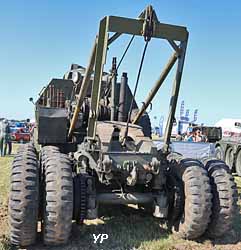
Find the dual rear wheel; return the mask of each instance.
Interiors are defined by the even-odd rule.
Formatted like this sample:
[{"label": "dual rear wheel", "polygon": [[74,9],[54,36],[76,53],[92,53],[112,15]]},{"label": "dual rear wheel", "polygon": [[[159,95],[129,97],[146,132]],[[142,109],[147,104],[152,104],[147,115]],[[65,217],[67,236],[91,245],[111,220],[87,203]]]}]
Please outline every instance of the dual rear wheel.
[{"label": "dual rear wheel", "polygon": [[[10,239],[12,244],[20,246],[27,246],[35,243],[37,232],[37,223],[39,219],[42,223],[42,234],[44,243],[48,245],[55,245],[62,244],[67,242],[71,233],[73,209],[73,183],[71,163],[67,155],[61,153],[57,147],[48,146],[43,148],[41,154],[41,170],[39,167],[37,154],[32,144],[24,144],[19,150],[14,160],[12,168],[9,206],[10,222]],[[191,239],[197,238],[205,233],[211,237],[218,237],[222,235],[230,229],[236,212],[237,194],[237,189],[233,178],[229,171],[228,167],[221,161],[215,160],[208,161],[204,167],[202,163],[191,159],[182,159],[171,168],[167,179],[170,192],[169,211],[169,220],[171,229],[182,238]],[[39,194],[40,186],[43,191],[43,196]]]},{"label": "dual rear wheel", "polygon": [[11,243],[15,245],[26,246],[33,244],[35,242],[37,233],[38,208],[39,204],[39,174],[38,163],[36,153],[34,148],[32,144],[27,144],[20,146],[18,153],[16,155],[12,165],[12,169],[10,179],[11,183],[10,187],[9,208],[10,239]]},{"label": "dual rear wheel", "polygon": [[71,233],[72,223],[73,201],[73,188],[72,171],[71,164],[70,160],[67,155],[60,153],[56,147],[48,146],[43,148],[42,153],[43,165],[43,178],[44,190],[43,205],[42,228],[43,240],[46,245],[56,245],[63,244],[67,242]]},{"label": "dual rear wheel", "polygon": [[[36,240],[37,232],[38,219],[40,219],[42,228],[42,234],[43,240],[46,245],[59,245],[67,242],[71,233],[73,206],[73,185],[71,163],[68,157],[64,154],[60,153],[57,147],[48,146],[43,148],[41,157],[42,163],[42,170],[39,166],[36,153],[33,144],[26,144],[21,146],[14,160],[12,168],[9,207],[10,227],[10,240],[13,245],[26,246],[33,244]],[[39,193],[40,184],[43,191],[42,197]]]},{"label": "dual rear wheel", "polygon": [[211,238],[220,237],[231,228],[233,220],[235,217],[237,210],[237,188],[233,178],[224,162],[217,160],[211,160],[207,162],[205,166],[200,162],[195,160],[187,159],[185,160],[180,160],[179,164],[174,166],[172,169],[168,179],[169,183],[168,184],[172,191],[173,189],[170,204],[169,216],[170,214],[169,223],[170,228],[179,236],[186,239],[194,239],[199,237],[204,234]]},{"label": "dual rear wheel", "polygon": [[227,165],[221,161],[215,160],[209,160],[206,165],[210,179],[210,183],[212,188],[213,200],[211,219],[207,229],[207,235],[212,238],[220,237],[232,227],[233,220],[234,220],[237,214],[237,205],[238,195],[237,188],[230,170]]},{"label": "dual rear wheel", "polygon": [[208,223],[210,222],[211,211],[212,207],[212,193],[208,175],[207,171],[202,167],[201,163],[190,159],[191,160],[181,160],[178,164],[174,164],[168,177],[168,182],[170,190],[174,190],[172,198],[170,202],[169,219],[169,226],[172,231],[177,235],[182,238],[189,239],[193,239],[197,238],[202,235],[206,231]]}]

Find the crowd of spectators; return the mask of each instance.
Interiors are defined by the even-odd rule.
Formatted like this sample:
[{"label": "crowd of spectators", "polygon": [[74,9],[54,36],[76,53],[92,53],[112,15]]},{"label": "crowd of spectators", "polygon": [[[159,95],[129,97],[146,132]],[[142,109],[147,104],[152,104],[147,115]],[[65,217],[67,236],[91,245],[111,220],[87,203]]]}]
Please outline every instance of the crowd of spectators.
[{"label": "crowd of spectators", "polygon": [[195,127],[189,126],[184,134],[179,134],[176,136],[176,140],[179,141],[197,142],[208,142],[208,139],[206,135],[202,133],[202,131],[199,127]]}]

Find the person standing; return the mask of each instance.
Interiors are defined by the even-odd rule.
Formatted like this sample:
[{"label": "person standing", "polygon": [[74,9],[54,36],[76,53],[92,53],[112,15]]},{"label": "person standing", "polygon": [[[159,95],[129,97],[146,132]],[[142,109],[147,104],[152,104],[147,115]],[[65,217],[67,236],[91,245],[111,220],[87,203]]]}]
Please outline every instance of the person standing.
[{"label": "person standing", "polygon": [[208,138],[206,134],[206,130],[204,134],[203,132],[201,135],[202,139],[202,142],[208,142]]},{"label": "person standing", "polygon": [[197,129],[195,133],[195,142],[202,142],[202,138],[201,131],[200,129]]},{"label": "person standing", "polygon": [[192,122],[191,124],[190,122],[187,128],[187,131],[186,131],[189,135],[192,134],[193,130]]},{"label": "person standing", "polygon": [[184,141],[193,142],[194,142],[194,133],[193,128],[189,127],[191,128],[187,129],[186,136],[185,134]]},{"label": "person standing", "polygon": [[6,129],[6,142],[5,140],[6,147],[6,149],[8,145],[8,154],[11,155],[12,149],[12,144],[11,133],[10,126],[7,120]]},{"label": "person standing", "polygon": [[190,133],[190,134],[188,138],[187,139],[188,142],[195,142],[195,132],[193,131],[191,132]]},{"label": "person standing", "polygon": [[7,131],[9,127],[8,126],[7,120],[5,119],[1,122],[0,127],[0,147],[1,155],[2,157],[6,155],[7,147]]},{"label": "person standing", "polygon": [[4,143],[3,128],[3,121],[1,121],[0,124],[0,156],[3,156],[3,147]]}]

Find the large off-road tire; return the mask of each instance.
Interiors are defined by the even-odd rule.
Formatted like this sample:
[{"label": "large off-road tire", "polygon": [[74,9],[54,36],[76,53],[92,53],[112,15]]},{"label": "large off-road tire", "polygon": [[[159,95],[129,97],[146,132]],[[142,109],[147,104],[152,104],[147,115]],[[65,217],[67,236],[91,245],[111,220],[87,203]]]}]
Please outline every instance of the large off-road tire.
[{"label": "large off-road tire", "polygon": [[44,183],[45,193],[44,197],[43,218],[43,240],[46,245],[57,245],[66,243],[68,240],[71,232],[72,224],[73,200],[73,188],[72,171],[71,164],[70,160],[68,156],[59,152],[55,147],[48,146],[43,148],[42,155],[44,167]]},{"label": "large off-road tire", "polygon": [[[178,164],[174,164],[170,172],[168,179],[169,183],[176,183],[170,188],[176,190],[174,203],[170,204],[169,215],[169,224],[171,221],[171,226],[172,230],[178,237],[186,239],[195,239],[201,236],[205,232],[210,221],[212,202],[211,186],[209,180],[208,173],[200,162],[195,160],[189,159],[182,159]],[[173,216],[175,217],[173,222]],[[173,202],[173,199],[170,200]]]},{"label": "large off-road tire", "polygon": [[220,237],[226,232],[230,230],[232,226],[233,220],[237,214],[237,204],[238,194],[236,185],[227,165],[223,161],[215,160],[211,160],[207,162],[206,167],[207,168],[211,183],[213,198],[212,202],[213,202],[212,210],[211,221],[208,226],[207,235],[212,238]]},{"label": "large off-road tire", "polygon": [[233,149],[230,145],[230,148],[229,146],[225,153],[225,162],[228,166],[230,170],[232,170],[234,165],[234,154]]},{"label": "large off-road tire", "polygon": [[224,152],[221,146],[217,146],[215,149],[215,157],[219,160],[224,160]]},{"label": "large off-road tire", "polygon": [[241,150],[240,148],[237,154],[235,163],[235,167],[236,173],[239,174],[237,175],[241,177]]},{"label": "large off-road tire", "polygon": [[36,239],[37,229],[38,212],[39,194],[39,173],[38,162],[36,152],[33,145],[29,143],[30,144],[21,145],[15,157],[12,165],[10,183],[9,211],[10,238],[11,244],[19,246],[26,246],[30,245],[34,243]]}]

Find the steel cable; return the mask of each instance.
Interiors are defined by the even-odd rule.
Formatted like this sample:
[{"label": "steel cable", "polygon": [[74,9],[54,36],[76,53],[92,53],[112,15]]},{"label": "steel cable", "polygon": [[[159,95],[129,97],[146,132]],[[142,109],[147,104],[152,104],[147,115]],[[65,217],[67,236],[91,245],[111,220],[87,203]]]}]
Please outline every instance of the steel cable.
[{"label": "steel cable", "polygon": [[137,77],[135,85],[135,87],[131,101],[131,104],[129,109],[127,122],[126,127],[126,128],[123,140],[123,144],[124,144],[126,139],[128,135],[128,130],[131,117],[131,116],[133,105],[135,98],[136,92],[138,87],[140,76],[142,69],[145,56],[147,48],[149,41],[148,39],[145,43],[145,45],[142,55],[141,62],[139,68]]}]

